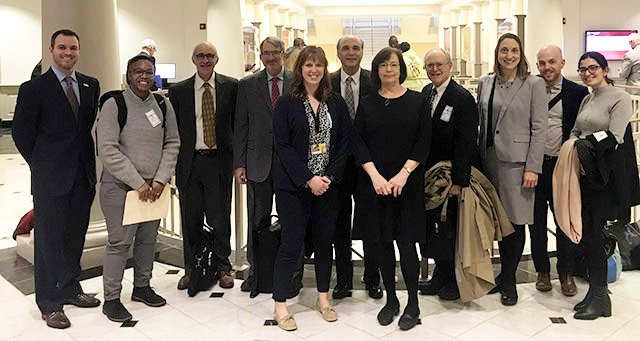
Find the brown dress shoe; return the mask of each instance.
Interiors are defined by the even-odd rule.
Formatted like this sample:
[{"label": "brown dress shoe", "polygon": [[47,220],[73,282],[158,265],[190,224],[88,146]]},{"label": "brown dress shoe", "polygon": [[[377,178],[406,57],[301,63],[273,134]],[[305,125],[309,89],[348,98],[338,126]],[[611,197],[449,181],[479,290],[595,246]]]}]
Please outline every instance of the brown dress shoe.
[{"label": "brown dress shoe", "polygon": [[551,290],[552,290],[552,288],[550,280],[550,274],[548,273],[537,273],[536,289],[539,291],[547,292]]},{"label": "brown dress shoe", "polygon": [[190,281],[190,274],[184,274],[186,275],[182,276],[178,282],[177,287],[178,290],[184,290],[188,288]]},{"label": "brown dress shoe", "polygon": [[577,289],[573,276],[566,274],[561,274],[559,275],[561,286],[561,291],[563,295],[571,297],[577,294]]},{"label": "brown dress shoe", "polygon": [[234,284],[234,282],[233,278],[229,272],[224,271],[220,271],[219,274],[219,281],[220,287],[228,289],[233,288]]},{"label": "brown dress shoe", "polygon": [[70,327],[70,322],[63,310],[53,312],[46,314],[42,314],[42,319],[46,321],[47,326],[58,329],[64,329]]},{"label": "brown dress shoe", "polygon": [[84,308],[91,307],[96,307],[100,305],[100,300],[94,297],[84,293],[79,293],[72,297],[65,299],[65,304],[70,304],[75,306]]}]

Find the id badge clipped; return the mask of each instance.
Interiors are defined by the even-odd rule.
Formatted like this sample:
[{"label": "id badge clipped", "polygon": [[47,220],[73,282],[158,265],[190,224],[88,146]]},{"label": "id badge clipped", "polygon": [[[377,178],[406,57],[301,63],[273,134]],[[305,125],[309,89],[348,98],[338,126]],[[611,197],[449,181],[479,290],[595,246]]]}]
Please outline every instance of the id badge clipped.
[{"label": "id badge clipped", "polygon": [[318,143],[320,144],[316,144],[312,145],[311,150],[311,154],[313,155],[317,155],[322,154],[327,152],[327,144],[325,143]]},{"label": "id badge clipped", "polygon": [[453,109],[452,107],[447,105],[443,111],[440,118],[443,122],[449,122],[450,120]]},{"label": "id badge clipped", "polygon": [[146,116],[150,123],[154,128],[158,126],[161,122],[154,110],[153,109],[145,113]]}]

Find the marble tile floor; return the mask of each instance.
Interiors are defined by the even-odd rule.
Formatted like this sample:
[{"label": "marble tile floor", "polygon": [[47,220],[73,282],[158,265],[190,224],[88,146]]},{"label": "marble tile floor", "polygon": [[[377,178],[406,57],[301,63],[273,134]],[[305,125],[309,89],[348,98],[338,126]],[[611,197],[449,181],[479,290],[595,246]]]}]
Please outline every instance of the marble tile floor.
[{"label": "marble tile floor", "polygon": [[[169,302],[165,307],[152,308],[130,300],[132,288],[132,268],[125,271],[122,299],[138,323],[133,327],[123,327],[107,320],[99,308],[82,309],[67,305],[65,310],[73,325],[65,330],[54,330],[45,326],[37,309],[34,295],[24,295],[3,278],[0,278],[0,340],[258,340],[462,340],[635,340],[640,333],[640,271],[624,272],[619,280],[610,286],[614,316],[593,321],[579,321],[572,318],[572,306],[580,300],[586,291],[586,282],[578,280],[579,294],[571,299],[561,295],[558,281],[553,281],[554,289],[548,293],[536,292],[534,283],[518,284],[520,302],[511,308],[500,305],[498,295],[491,295],[463,305],[460,301],[443,302],[434,297],[420,296],[421,324],[409,331],[400,331],[396,323],[383,327],[377,324],[376,315],[385,301],[369,299],[364,290],[355,290],[353,297],[333,302],[339,315],[339,320],[333,324],[323,321],[319,313],[312,309],[316,296],[315,288],[304,288],[299,296],[289,301],[290,310],[295,316],[299,329],[293,332],[284,332],[276,326],[264,326],[265,320],[272,318],[273,302],[267,293],[251,299],[239,289],[241,281],[237,280],[234,289],[227,290],[216,286],[189,299],[185,291],[178,291],[175,286],[184,270],[156,261],[151,285]],[[82,281],[84,290],[102,299],[102,277],[96,277]],[[567,323],[555,324],[551,322],[550,317],[564,318]],[[399,291],[401,305],[406,303],[406,291]],[[221,298],[210,298],[211,291],[225,293]],[[172,275],[170,270],[178,270]]]}]

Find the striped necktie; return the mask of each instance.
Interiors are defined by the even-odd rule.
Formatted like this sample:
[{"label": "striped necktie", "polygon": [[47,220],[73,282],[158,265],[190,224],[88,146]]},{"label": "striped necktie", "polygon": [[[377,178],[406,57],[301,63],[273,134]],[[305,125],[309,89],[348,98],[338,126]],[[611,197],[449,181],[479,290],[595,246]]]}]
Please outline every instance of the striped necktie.
[{"label": "striped necktie", "polygon": [[354,81],[352,77],[348,76],[345,81],[346,88],[345,89],[345,100],[349,113],[350,116],[353,120],[355,117],[355,106],[353,89],[353,85]]},{"label": "striped necktie", "polygon": [[203,84],[204,89],[202,97],[202,113],[203,127],[204,143],[210,148],[216,145],[215,124],[215,116],[214,103],[212,94],[210,90],[211,86],[208,82]]}]

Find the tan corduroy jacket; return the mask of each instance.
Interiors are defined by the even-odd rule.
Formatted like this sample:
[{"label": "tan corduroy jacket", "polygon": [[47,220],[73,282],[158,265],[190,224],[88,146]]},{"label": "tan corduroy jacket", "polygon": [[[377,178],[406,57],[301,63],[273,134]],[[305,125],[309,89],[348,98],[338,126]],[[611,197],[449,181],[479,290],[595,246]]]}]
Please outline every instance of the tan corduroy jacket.
[{"label": "tan corduroy jacket", "polygon": [[[462,301],[467,302],[486,295],[495,285],[491,255],[494,240],[500,240],[504,237],[514,232],[513,228],[495,189],[489,180],[476,168],[472,167],[469,187],[463,188],[459,198],[455,258],[455,268],[456,278]],[[429,209],[437,207],[446,200],[448,191],[451,185],[451,161],[443,161],[438,163],[425,173],[425,192],[427,205]]]}]

